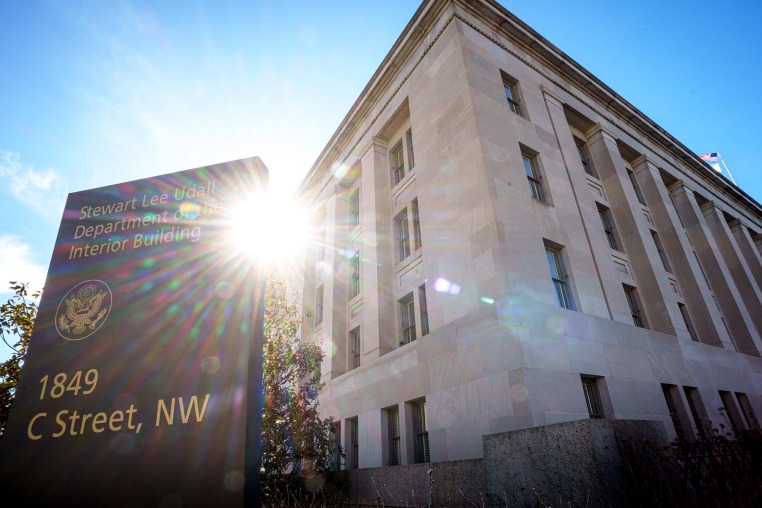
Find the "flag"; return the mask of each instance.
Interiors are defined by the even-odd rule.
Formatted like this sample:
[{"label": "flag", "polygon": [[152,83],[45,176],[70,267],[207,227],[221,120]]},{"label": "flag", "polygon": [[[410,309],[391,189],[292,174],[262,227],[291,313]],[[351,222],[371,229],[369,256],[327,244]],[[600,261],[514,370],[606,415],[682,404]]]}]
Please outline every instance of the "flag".
[{"label": "flag", "polygon": [[699,156],[701,159],[706,161],[713,162],[717,162],[718,158],[718,154],[717,152],[713,152],[711,153],[703,154]]}]

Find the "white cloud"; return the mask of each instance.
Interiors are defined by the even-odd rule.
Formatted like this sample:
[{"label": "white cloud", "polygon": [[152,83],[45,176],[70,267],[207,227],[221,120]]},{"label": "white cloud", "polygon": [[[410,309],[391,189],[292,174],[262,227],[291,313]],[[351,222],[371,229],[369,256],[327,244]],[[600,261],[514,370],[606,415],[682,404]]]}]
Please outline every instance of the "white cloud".
[{"label": "white cloud", "polygon": [[31,290],[36,291],[42,289],[46,278],[47,268],[36,262],[32,246],[24,242],[20,237],[10,234],[0,234],[0,271],[0,298],[12,294],[9,282],[14,281],[21,283],[28,283]]},{"label": "white cloud", "polygon": [[58,222],[64,205],[64,198],[67,193],[62,190],[62,180],[59,174],[53,169],[38,171],[32,166],[25,166],[21,161],[20,154],[9,151],[0,151],[0,180],[9,180],[8,187],[15,198],[50,220]]}]

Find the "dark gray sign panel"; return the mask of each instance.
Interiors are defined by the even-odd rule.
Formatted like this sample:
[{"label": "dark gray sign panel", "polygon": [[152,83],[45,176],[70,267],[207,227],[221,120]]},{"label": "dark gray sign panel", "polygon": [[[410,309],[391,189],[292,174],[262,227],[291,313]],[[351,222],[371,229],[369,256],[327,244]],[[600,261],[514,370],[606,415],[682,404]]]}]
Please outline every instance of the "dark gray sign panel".
[{"label": "dark gray sign panel", "polygon": [[261,419],[261,365],[264,274],[243,254],[236,253],[231,228],[236,204],[266,186],[267,170],[257,157],[69,194],[23,371],[4,438],[0,442],[0,495],[5,500],[48,506],[241,506],[244,501],[244,483],[251,492],[251,476],[258,472]]}]

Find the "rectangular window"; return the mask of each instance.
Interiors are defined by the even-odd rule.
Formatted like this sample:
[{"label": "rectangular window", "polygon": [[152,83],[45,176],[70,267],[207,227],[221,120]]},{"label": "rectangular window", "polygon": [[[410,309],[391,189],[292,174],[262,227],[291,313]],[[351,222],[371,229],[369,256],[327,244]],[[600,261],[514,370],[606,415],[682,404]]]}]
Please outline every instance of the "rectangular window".
[{"label": "rectangular window", "polygon": [[359,429],[358,418],[356,417],[347,420],[350,444],[349,449],[348,465],[350,469],[359,469]]},{"label": "rectangular window", "polygon": [[418,201],[416,197],[412,202],[413,227],[414,239],[414,249],[417,250],[422,247],[421,231],[419,215]]},{"label": "rectangular window", "polygon": [[701,437],[707,437],[711,434],[710,423],[704,405],[697,388],[684,386],[683,388],[695,426],[696,430]]},{"label": "rectangular window", "polygon": [[546,201],[544,190],[539,172],[537,168],[536,158],[529,154],[522,152],[523,163],[529,186],[530,194],[533,198],[541,202],[545,203]]},{"label": "rectangular window", "polygon": [[609,209],[599,204],[597,206],[601,222],[609,245],[613,250],[621,251],[616,233],[615,231],[613,219]]},{"label": "rectangular window", "polygon": [[517,83],[505,77],[503,79],[503,84],[505,96],[510,109],[512,111],[516,114],[523,117],[518,91]]},{"label": "rectangular window", "polygon": [[677,386],[673,385],[661,384],[663,393],[673,425],[675,429],[677,441],[686,441],[686,436],[685,427],[681,418],[681,414],[678,409],[678,405],[681,405]]},{"label": "rectangular window", "polygon": [[672,273],[667,257],[662,244],[658,235],[655,231],[651,230],[651,234],[658,253],[664,268],[667,273]]},{"label": "rectangular window", "polygon": [[686,327],[693,341],[698,341],[694,328],[686,307],[684,304],[678,303],[678,306]]},{"label": "rectangular window", "polygon": [[349,295],[350,300],[354,298],[360,294],[360,255],[359,251],[355,251],[349,259],[350,274]]},{"label": "rectangular window", "polygon": [[349,371],[360,367],[361,355],[360,329],[358,327],[349,332],[349,355],[350,359],[349,366]]},{"label": "rectangular window", "polygon": [[745,393],[740,393],[736,392],[735,394],[741,409],[741,412],[747,424],[747,428],[758,431],[760,430],[760,426],[749,400]]},{"label": "rectangular window", "polygon": [[575,307],[570,288],[569,279],[561,253],[561,249],[547,245],[545,251],[552,281],[553,283],[559,306],[566,309],[575,310]]},{"label": "rectangular window", "polygon": [[421,332],[421,336],[425,336],[429,333],[428,314],[427,305],[425,284],[418,287],[418,293],[420,310]]},{"label": "rectangular window", "polygon": [[411,253],[410,247],[409,228],[409,223],[406,209],[396,216],[394,220],[394,226],[396,245],[397,262],[400,262],[407,258]]},{"label": "rectangular window", "polygon": [[636,195],[638,202],[642,205],[646,206],[646,204],[640,188],[637,182],[636,178],[634,174],[631,170],[627,169],[627,173],[632,186]]},{"label": "rectangular window", "polygon": [[430,463],[430,457],[427,416],[426,411],[426,403],[424,399],[423,401],[412,402],[413,416],[414,442],[414,463]]},{"label": "rectangular window", "polygon": [[408,129],[406,132],[406,139],[408,162],[408,166],[411,172],[415,166],[415,161],[413,145],[412,134],[412,130]]},{"label": "rectangular window", "polygon": [[387,419],[388,429],[387,427],[389,446],[389,458],[388,465],[401,465],[401,447],[400,424],[399,410],[397,406],[386,410],[387,414]]},{"label": "rectangular window", "polygon": [[581,381],[589,415],[591,419],[599,419],[604,418],[604,413],[602,407],[601,400],[598,388],[598,382],[596,377],[581,375]]},{"label": "rectangular window", "polygon": [[402,140],[399,140],[390,152],[390,158],[392,177],[392,186],[397,185],[405,176],[404,156]]},{"label": "rectangular window", "polygon": [[598,176],[594,166],[592,162],[587,145],[585,142],[575,137],[575,142],[577,147],[581,162],[585,172],[589,175],[596,177]]},{"label": "rectangular window", "polygon": [[724,411],[724,415],[728,420],[732,428],[735,438],[740,438],[745,426],[732,395],[731,392],[725,391],[719,391],[720,396],[723,404]]},{"label": "rectangular window", "polygon": [[320,325],[323,321],[323,316],[324,306],[323,308],[324,300],[324,287],[322,284],[316,289],[315,306],[315,325]]},{"label": "rectangular window", "polygon": [[411,293],[398,302],[400,316],[401,336],[400,345],[408,344],[416,339],[415,311],[414,304],[413,294]]},{"label": "rectangular window", "polygon": [[642,311],[641,310],[639,300],[636,293],[636,289],[632,287],[624,285],[623,288],[632,317],[634,325],[638,327],[645,328],[645,323]]},{"label": "rectangular window", "polygon": [[359,187],[349,195],[348,202],[348,223],[350,231],[355,227],[359,225],[360,217],[360,210],[359,191]]}]

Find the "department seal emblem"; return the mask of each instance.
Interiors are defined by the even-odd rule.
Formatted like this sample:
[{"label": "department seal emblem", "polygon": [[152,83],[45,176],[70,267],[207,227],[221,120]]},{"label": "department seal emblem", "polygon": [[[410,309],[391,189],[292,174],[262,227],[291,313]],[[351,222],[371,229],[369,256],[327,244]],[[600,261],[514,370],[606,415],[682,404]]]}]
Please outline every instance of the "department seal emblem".
[{"label": "department seal emblem", "polygon": [[87,280],[76,285],[70,289],[61,301],[56,312],[56,328],[60,336],[69,341],[81,340],[94,334],[105,322],[110,312],[112,304],[112,294],[110,288],[105,282],[98,280]]}]

